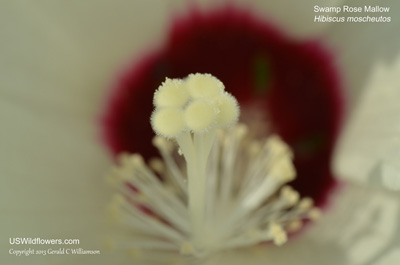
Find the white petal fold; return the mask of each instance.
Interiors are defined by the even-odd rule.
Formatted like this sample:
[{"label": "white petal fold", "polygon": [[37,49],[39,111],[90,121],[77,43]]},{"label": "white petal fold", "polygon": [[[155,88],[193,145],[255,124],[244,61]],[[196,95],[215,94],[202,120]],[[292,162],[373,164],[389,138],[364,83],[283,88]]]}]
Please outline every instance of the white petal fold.
[{"label": "white petal fold", "polygon": [[365,183],[370,183],[396,191],[400,191],[400,74],[400,54],[395,56],[392,62],[383,61],[378,61],[369,77],[363,94],[348,121],[342,133],[337,149],[334,164],[339,177],[349,180]]}]

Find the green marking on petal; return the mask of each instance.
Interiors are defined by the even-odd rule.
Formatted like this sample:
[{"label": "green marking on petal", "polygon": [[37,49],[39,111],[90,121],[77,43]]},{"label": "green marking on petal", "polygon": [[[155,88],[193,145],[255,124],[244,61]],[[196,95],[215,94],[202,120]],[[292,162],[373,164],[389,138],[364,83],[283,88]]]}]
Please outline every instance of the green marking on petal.
[{"label": "green marking on petal", "polygon": [[265,55],[258,55],[254,58],[253,65],[253,72],[254,84],[255,92],[258,94],[266,95],[269,90],[270,86],[269,86],[271,78],[271,72],[270,65],[269,61]]},{"label": "green marking on petal", "polygon": [[323,134],[319,133],[316,133],[311,135],[306,138],[304,138],[299,141],[294,145],[294,149],[297,154],[301,156],[308,156],[312,155],[321,150],[325,142],[325,138]]}]

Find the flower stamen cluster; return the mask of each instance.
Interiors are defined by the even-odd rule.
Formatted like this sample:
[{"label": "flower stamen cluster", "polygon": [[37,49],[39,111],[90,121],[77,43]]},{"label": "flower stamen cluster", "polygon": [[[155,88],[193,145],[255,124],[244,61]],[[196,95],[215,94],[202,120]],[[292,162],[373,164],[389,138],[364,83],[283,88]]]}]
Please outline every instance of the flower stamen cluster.
[{"label": "flower stamen cluster", "polygon": [[[110,209],[113,216],[130,228],[137,235],[136,239],[129,239],[126,246],[135,252],[153,250],[161,253],[199,259],[226,250],[252,246],[269,241],[282,246],[287,240],[287,234],[301,229],[304,219],[318,219],[319,212],[310,198],[303,198],[287,184],[295,178],[295,171],[292,161],[292,151],[278,136],[272,136],[262,141],[252,138],[246,125],[236,123],[239,113],[239,109],[236,99],[224,90],[223,84],[216,78],[208,74],[191,74],[185,80],[167,79],[156,92],[154,98],[155,110],[151,118],[153,129],[158,135],[153,140],[153,145],[158,148],[162,158],[155,158],[146,163],[139,154],[121,155],[119,166],[115,168],[109,180],[119,191]],[[142,260],[151,259],[146,255],[140,255]]]}]

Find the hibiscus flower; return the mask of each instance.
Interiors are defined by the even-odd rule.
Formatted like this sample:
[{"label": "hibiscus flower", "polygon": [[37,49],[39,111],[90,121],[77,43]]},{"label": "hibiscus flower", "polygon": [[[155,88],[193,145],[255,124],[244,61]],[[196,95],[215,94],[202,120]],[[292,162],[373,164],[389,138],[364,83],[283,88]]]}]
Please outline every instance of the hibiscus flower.
[{"label": "hibiscus flower", "polygon": [[[148,43],[162,43],[162,39],[153,39],[167,29],[164,24],[170,17],[170,11],[182,8],[180,1],[163,1],[159,3],[90,1],[57,3],[46,1],[32,3],[9,1],[1,11],[3,40],[2,53],[2,83],[3,147],[1,163],[3,181],[2,188],[3,204],[2,229],[4,237],[78,238],[81,242],[79,247],[88,249],[99,248],[105,229],[100,220],[110,192],[100,178],[112,163],[101,140],[99,120],[109,99],[105,97],[122,63],[142,51]],[[253,3],[251,10],[259,16],[266,16],[277,26],[275,42],[288,45],[287,49],[279,48],[281,53],[290,52],[290,57],[297,60],[297,69],[319,73],[325,88],[340,89],[345,96],[345,126],[340,128],[340,98],[330,94],[325,100],[310,92],[325,119],[327,125],[319,123],[324,133],[307,135],[307,129],[314,124],[301,123],[307,137],[295,145],[306,158],[319,145],[323,152],[322,161],[314,160],[315,169],[305,165],[306,170],[322,171],[325,184],[311,189],[317,178],[298,184],[306,195],[313,196],[323,206],[327,196],[331,197],[321,221],[282,247],[264,246],[259,249],[246,249],[224,257],[218,262],[265,264],[267,260],[275,264],[396,264],[399,258],[399,198],[393,190],[398,190],[398,155],[396,137],[400,131],[396,128],[399,92],[395,85],[399,66],[397,55],[398,37],[390,35],[396,28],[395,20],[389,24],[321,24],[311,22],[313,1],[307,1],[300,6],[287,1],[282,3]],[[268,54],[261,54],[252,61],[255,84],[269,83],[279,76],[280,71],[269,76],[271,63],[286,58],[282,55],[271,59]],[[85,256],[85,263],[109,263],[126,258],[121,255],[104,254],[97,256]],[[82,261],[82,256],[34,256],[50,263],[60,260],[66,263]],[[292,123],[282,124],[274,128],[289,140],[299,135],[290,135]],[[327,192],[337,177],[341,177],[346,184],[334,193]],[[20,263],[14,255],[7,254],[4,260],[11,264]],[[336,149],[334,175],[328,166]],[[390,38],[381,49],[373,40]],[[137,134],[131,141],[141,142],[149,136]],[[305,51],[317,37],[318,43],[308,55]],[[18,248],[3,241],[2,249]],[[338,148],[334,148],[339,128],[341,133]],[[276,109],[284,110],[284,102],[278,102]],[[283,118],[291,118],[291,113],[280,112]],[[398,4],[388,1],[387,5],[394,9]],[[253,93],[267,93],[263,85],[260,90]],[[282,117],[268,117],[278,122]],[[141,112],[141,120],[149,119]],[[178,60],[177,53],[170,58]],[[114,144],[113,151],[120,151]],[[183,77],[188,73],[178,73]]]}]

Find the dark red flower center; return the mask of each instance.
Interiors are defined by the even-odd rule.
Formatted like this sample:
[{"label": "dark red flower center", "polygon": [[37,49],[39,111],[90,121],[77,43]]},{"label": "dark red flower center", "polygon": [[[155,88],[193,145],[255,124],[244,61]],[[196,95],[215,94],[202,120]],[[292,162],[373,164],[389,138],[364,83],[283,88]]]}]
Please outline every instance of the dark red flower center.
[{"label": "dark red flower center", "polygon": [[292,184],[304,196],[312,196],[319,206],[324,203],[328,193],[335,184],[330,167],[332,153],[342,114],[342,102],[338,77],[332,57],[317,41],[304,42],[289,38],[269,24],[256,18],[249,12],[230,7],[203,13],[193,10],[186,16],[175,19],[165,44],[158,50],[148,54],[126,71],[114,88],[112,96],[103,118],[103,128],[107,145],[115,155],[123,151],[140,153],[146,158],[157,155],[157,151],[151,146],[151,140],[154,135],[149,120],[153,107],[152,101],[154,90],[167,78],[182,78],[191,73],[210,73],[220,79],[225,85],[227,90],[238,99],[244,112],[257,106],[256,111],[263,114],[267,119],[272,131],[278,133],[293,149],[298,177]]}]

